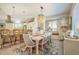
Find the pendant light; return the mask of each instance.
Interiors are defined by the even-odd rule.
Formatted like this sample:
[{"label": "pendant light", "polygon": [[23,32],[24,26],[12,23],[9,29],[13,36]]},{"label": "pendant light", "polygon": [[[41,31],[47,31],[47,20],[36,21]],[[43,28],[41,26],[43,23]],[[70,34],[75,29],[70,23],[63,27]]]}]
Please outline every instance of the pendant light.
[{"label": "pendant light", "polygon": [[37,18],[38,30],[38,31],[45,30],[45,17],[43,13],[43,9],[44,9],[41,5],[40,10],[41,8],[41,14],[38,15]]}]

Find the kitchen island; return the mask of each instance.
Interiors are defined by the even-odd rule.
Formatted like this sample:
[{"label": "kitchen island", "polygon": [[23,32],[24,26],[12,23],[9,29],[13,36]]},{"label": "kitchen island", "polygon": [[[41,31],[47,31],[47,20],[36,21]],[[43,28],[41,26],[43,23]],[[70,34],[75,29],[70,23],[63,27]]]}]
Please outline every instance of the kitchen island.
[{"label": "kitchen island", "polygon": [[79,39],[67,38],[65,38],[64,41],[64,54],[67,55],[79,55]]}]

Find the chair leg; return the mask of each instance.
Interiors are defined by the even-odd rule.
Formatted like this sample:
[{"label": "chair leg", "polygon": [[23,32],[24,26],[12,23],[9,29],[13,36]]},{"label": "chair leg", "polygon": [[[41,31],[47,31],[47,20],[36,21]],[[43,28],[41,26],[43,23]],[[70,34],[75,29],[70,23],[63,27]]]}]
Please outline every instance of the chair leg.
[{"label": "chair leg", "polygon": [[30,53],[32,56],[32,48],[31,46]]},{"label": "chair leg", "polygon": [[44,50],[43,44],[43,40],[42,42],[42,55]]},{"label": "chair leg", "polygon": [[28,46],[26,46],[23,51],[26,51],[27,47]]},{"label": "chair leg", "polygon": [[42,43],[42,55],[44,51],[43,45]]}]

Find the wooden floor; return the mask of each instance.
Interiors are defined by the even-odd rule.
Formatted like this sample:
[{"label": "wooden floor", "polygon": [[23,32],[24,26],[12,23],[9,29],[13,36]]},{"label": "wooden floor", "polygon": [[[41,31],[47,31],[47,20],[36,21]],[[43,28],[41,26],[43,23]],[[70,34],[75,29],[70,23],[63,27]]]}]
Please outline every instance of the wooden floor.
[{"label": "wooden floor", "polygon": [[[51,46],[47,46],[51,49],[49,50],[50,49],[45,49],[48,51],[43,55],[79,55],[79,45],[78,47],[79,43],[79,42],[67,41],[66,40],[62,41],[57,40],[53,40],[53,42]],[[17,44],[11,46],[11,47],[7,45],[6,45],[2,48],[0,48],[0,55],[17,55],[16,50],[19,46],[24,45],[24,43],[19,43]]]},{"label": "wooden floor", "polygon": [[16,48],[25,43],[18,43],[20,44],[11,45],[13,46],[8,46],[8,44],[5,44],[7,45],[2,48],[0,48],[0,55],[16,55]]},{"label": "wooden floor", "polygon": [[[62,55],[63,53],[63,49],[62,45],[63,47],[63,42],[58,40],[54,40],[51,46],[49,46],[47,47],[51,49],[49,50],[50,49],[45,49],[48,51],[43,54],[45,55]],[[6,46],[0,49],[0,55],[17,55],[16,51],[16,47],[17,48],[25,43],[18,43],[20,44],[16,44],[10,47],[11,46]]]}]

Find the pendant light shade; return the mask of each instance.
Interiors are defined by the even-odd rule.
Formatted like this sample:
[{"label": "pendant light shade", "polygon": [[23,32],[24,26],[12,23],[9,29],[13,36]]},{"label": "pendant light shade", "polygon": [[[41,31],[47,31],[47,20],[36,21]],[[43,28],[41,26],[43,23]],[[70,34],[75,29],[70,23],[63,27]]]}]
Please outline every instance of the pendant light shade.
[{"label": "pendant light shade", "polygon": [[43,7],[39,7],[41,8],[41,15],[40,13],[37,17],[38,29],[40,31],[45,29],[45,16],[43,14]]}]

